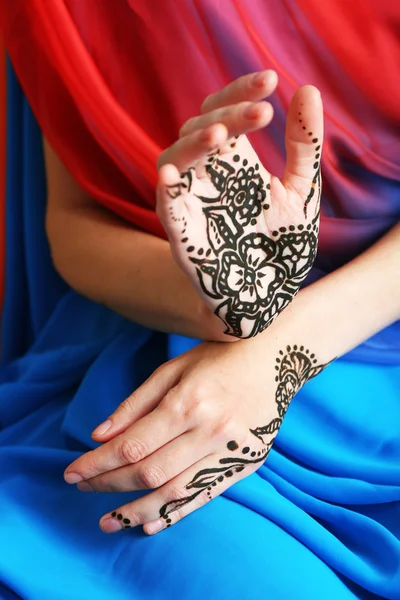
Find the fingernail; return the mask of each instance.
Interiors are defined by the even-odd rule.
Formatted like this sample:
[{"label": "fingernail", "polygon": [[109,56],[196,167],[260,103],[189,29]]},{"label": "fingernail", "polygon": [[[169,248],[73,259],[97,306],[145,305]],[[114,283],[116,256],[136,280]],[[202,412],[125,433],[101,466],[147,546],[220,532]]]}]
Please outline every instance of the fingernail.
[{"label": "fingernail", "polygon": [[123,526],[120,520],[111,517],[107,517],[107,518],[101,521],[101,526],[104,532],[109,533],[111,533],[116,532],[121,530]]},{"label": "fingernail", "polygon": [[160,519],[159,519],[146,524],[148,525],[146,527],[148,534],[152,535],[156,533],[162,529],[164,524],[164,522]]},{"label": "fingernail", "polygon": [[245,117],[250,118],[257,118],[261,115],[260,114],[261,107],[263,103],[261,102],[256,102],[258,103],[253,103],[248,106],[245,108],[243,113]]},{"label": "fingernail", "polygon": [[266,73],[264,72],[259,72],[253,77],[252,82],[255,86],[260,87],[261,87],[264,85],[266,78]]},{"label": "fingernail", "polygon": [[112,425],[112,421],[109,419],[104,422],[100,424],[97,428],[93,430],[92,435],[102,435],[107,431],[109,430]]},{"label": "fingernail", "polygon": [[82,482],[78,482],[78,486],[77,486],[80,491],[87,492],[93,492],[94,490],[92,486],[87,482],[85,481],[80,481]]},{"label": "fingernail", "polygon": [[82,481],[83,479],[83,477],[82,476],[78,474],[73,472],[69,472],[69,473],[64,474],[64,478],[67,483],[70,484],[74,484]]}]

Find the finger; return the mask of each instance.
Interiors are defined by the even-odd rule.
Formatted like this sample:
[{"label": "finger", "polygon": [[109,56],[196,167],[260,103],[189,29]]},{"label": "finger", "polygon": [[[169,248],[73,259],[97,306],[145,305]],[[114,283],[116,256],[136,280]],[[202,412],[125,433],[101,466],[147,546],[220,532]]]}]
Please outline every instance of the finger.
[{"label": "finger", "polygon": [[178,140],[159,155],[157,162],[158,171],[164,165],[169,163],[174,164],[178,171],[183,172],[187,170],[198,160],[206,154],[226,142],[228,133],[226,127],[222,124],[215,123],[201,131],[196,131],[192,134]]},{"label": "finger", "polygon": [[265,101],[253,102],[244,101],[240,103],[222,107],[206,113],[203,115],[194,117],[188,120],[181,128],[179,132],[179,138],[192,134],[196,130],[203,129],[215,123],[222,123],[228,128],[228,138],[254,131],[264,127],[268,125],[272,119],[273,115],[273,110],[271,104]]},{"label": "finger", "polygon": [[94,477],[102,473],[127,465],[139,462],[170,441],[184,432],[187,426],[185,414],[173,409],[169,402],[159,406],[153,411],[145,416],[123,433],[101,446],[84,454],[68,466],[64,474],[65,481],[71,484]]},{"label": "finger", "polygon": [[264,70],[242,76],[230,83],[221,90],[206,97],[201,106],[201,115],[221,107],[245,101],[256,102],[271,95],[277,86],[278,81],[278,77],[275,71],[271,70]]},{"label": "finger", "polygon": [[154,521],[160,524],[162,529],[168,527],[202,506],[214,497],[219,495],[229,487],[251,472],[244,464],[238,461],[230,463],[221,463],[218,456],[212,455],[203,459],[159,489],[117,509],[103,516],[100,521],[100,527],[106,533],[111,533],[122,529],[146,524],[144,531],[149,534],[157,532],[150,529]]},{"label": "finger", "polygon": [[215,451],[216,443],[211,438],[205,439],[204,434],[197,430],[183,434],[136,465],[125,466],[115,470],[95,477],[78,484],[78,488],[84,492],[122,492],[138,490],[159,488],[203,458]]},{"label": "finger", "polygon": [[315,201],[319,195],[320,189],[320,165],[323,137],[323,108],[320,92],[314,86],[306,85],[299,89],[293,97],[288,114],[285,140],[286,144],[287,158],[285,170],[282,180],[283,185],[288,189],[293,189],[302,197],[304,205],[304,215],[313,214],[308,210],[311,200]]},{"label": "finger", "polygon": [[104,443],[124,431],[128,427],[153,410],[160,402],[170,389],[174,387],[179,380],[182,370],[182,366],[180,361],[172,360],[158,368],[148,379],[120,404],[114,412],[110,415],[106,421],[97,426],[91,435],[93,439]]}]

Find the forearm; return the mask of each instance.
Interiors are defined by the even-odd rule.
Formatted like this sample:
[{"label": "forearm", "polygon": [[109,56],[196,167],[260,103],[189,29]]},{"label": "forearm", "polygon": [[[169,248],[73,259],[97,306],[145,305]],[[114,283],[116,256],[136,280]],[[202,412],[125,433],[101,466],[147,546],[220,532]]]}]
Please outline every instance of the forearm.
[{"label": "forearm", "polygon": [[70,286],[81,294],[114,310],[129,319],[154,329],[207,340],[224,341],[235,341],[223,334],[222,324],[201,300],[189,281],[173,260],[169,243],[154,236],[138,230],[102,207],[85,193],[72,177],[45,139],[44,141],[48,194],[46,226],[53,262],[57,270]]},{"label": "forearm", "polygon": [[320,363],[326,363],[352,349],[379,331],[400,319],[400,224],[397,224],[387,235],[360,256],[317,282],[300,291],[292,302],[268,329],[254,340],[260,344],[271,344],[271,334],[279,345],[296,344],[305,346],[315,353]]},{"label": "forearm", "polygon": [[71,287],[83,295],[107,306],[129,319],[154,329],[205,339],[225,339],[217,319],[199,298],[189,281],[173,260],[168,242],[146,233],[136,230],[98,206],[87,204],[70,211],[57,211],[57,217],[48,219],[49,238],[58,240],[52,249],[53,261],[58,271]]}]

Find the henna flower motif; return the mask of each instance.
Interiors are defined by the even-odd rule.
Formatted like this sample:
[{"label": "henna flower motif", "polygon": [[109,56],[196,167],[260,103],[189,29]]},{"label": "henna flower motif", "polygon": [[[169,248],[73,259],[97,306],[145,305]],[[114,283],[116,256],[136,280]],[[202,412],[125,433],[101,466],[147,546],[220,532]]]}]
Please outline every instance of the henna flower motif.
[{"label": "henna flower motif", "polygon": [[266,193],[263,180],[255,167],[250,166],[247,170],[241,167],[238,172],[228,177],[226,184],[226,189],[221,198],[222,204],[228,206],[230,211],[237,219],[241,226],[245,226],[249,224],[253,218],[257,217],[261,212],[262,208],[262,204],[266,197]]},{"label": "henna flower motif", "polygon": [[289,278],[294,279],[299,278],[303,279],[309,271],[314,261],[317,248],[317,238],[314,231],[303,231],[300,233],[290,233],[281,235],[277,242],[279,252],[286,267]]},{"label": "henna flower motif", "polygon": [[274,292],[282,283],[285,277],[285,271],[273,262],[277,246],[266,235],[253,233],[244,237],[239,243],[236,251],[228,250],[222,255],[218,286],[224,297],[232,298],[233,302],[231,308],[239,312],[244,312],[248,314],[253,314],[258,311],[261,306],[265,306],[270,303]]}]

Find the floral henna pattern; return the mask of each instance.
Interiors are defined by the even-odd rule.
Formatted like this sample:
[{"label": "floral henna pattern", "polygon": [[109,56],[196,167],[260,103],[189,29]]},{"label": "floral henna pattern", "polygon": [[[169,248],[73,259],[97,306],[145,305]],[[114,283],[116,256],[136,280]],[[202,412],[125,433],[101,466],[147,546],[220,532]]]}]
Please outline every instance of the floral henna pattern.
[{"label": "floral henna pattern", "polygon": [[[242,338],[254,337],[268,327],[282,310],[291,302],[314,263],[318,242],[319,203],[321,191],[320,156],[320,145],[315,146],[315,173],[303,209],[305,219],[308,219],[308,207],[317,189],[319,194],[314,217],[306,224],[293,224],[268,233],[255,233],[254,227],[260,214],[270,208],[270,183],[265,184],[259,172],[260,168],[258,163],[249,166],[247,158],[242,161],[237,153],[233,157],[234,166],[221,159],[219,149],[209,155],[206,170],[216,194],[209,197],[196,195],[203,203],[202,210],[205,217],[208,247],[195,248],[186,234],[187,222],[183,223],[181,243],[185,246],[190,262],[194,265],[200,286],[205,295],[218,303],[213,312],[225,323],[227,335]],[[183,189],[190,191],[192,184],[192,168],[181,174],[181,182],[168,188],[169,197],[176,198]],[[311,142],[318,144],[318,138],[313,138]]]},{"label": "floral henna pattern", "polygon": [[[302,346],[287,346],[285,351],[280,351],[276,361],[275,369],[277,373],[275,379],[277,385],[275,396],[277,415],[267,424],[248,431],[259,440],[258,448],[252,448],[247,445],[239,449],[238,443],[234,440],[230,440],[227,444],[227,449],[236,455],[220,458],[218,466],[200,470],[184,488],[189,492],[186,496],[165,503],[160,509],[160,516],[168,528],[172,523],[173,512],[193,501],[197,496],[205,491],[208,500],[212,500],[212,491],[227,478],[231,478],[235,473],[239,473],[249,466],[263,463],[266,459],[281,425],[290,402],[295,395],[306,382],[320,373],[328,365],[318,365],[314,354]],[[130,528],[129,519],[124,518],[122,514],[114,511],[111,516],[117,517],[126,528]]]}]

